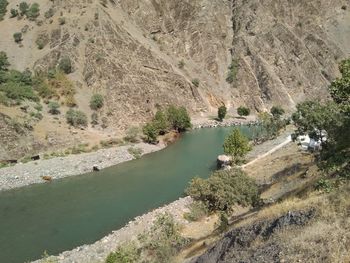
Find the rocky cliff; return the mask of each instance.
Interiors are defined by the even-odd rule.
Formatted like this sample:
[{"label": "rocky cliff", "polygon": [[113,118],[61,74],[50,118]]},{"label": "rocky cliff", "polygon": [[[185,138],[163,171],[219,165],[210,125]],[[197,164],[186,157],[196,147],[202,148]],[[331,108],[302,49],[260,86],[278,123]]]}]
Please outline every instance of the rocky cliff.
[{"label": "rocky cliff", "polygon": [[[142,124],[152,116],[158,108],[169,104],[184,105],[194,115],[206,115],[216,112],[217,107],[224,103],[232,110],[244,104],[256,111],[268,109],[273,105],[281,105],[291,111],[297,103],[308,98],[327,98],[326,86],[338,74],[337,63],[350,54],[349,42],[350,34],[348,27],[350,16],[346,0],[312,0],[308,1],[266,0],[233,0],[229,1],[215,0],[152,0],[104,1],[100,0],[50,1],[38,0],[41,15],[35,20],[10,18],[8,13],[0,24],[0,50],[7,52],[12,67],[21,70],[27,68],[36,72],[45,72],[56,67],[62,58],[69,57],[73,64],[73,73],[68,75],[76,87],[75,99],[79,108],[90,116],[89,99],[93,93],[102,93],[106,104],[99,114],[109,128],[90,128],[91,137],[123,131],[129,126]],[[66,127],[54,125],[57,136],[64,141],[67,137]],[[20,45],[13,43],[13,33],[23,31],[23,40]],[[18,8],[19,1],[11,1],[7,9]],[[42,45],[39,50],[37,43],[39,39]],[[230,73],[231,81],[226,80]],[[50,122],[44,117],[44,123]]]}]

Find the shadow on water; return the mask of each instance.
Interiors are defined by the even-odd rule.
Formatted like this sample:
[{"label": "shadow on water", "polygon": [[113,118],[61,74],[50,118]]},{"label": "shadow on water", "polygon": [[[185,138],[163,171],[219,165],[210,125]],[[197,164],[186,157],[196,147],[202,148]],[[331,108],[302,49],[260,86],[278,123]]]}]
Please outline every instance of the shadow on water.
[{"label": "shadow on water", "polygon": [[[198,176],[205,178],[216,168],[216,156],[222,152],[222,145],[225,137],[232,128],[217,128],[213,129],[202,129],[187,133],[176,143],[161,151],[150,154],[140,159],[128,162],[93,173],[64,179],[45,184],[35,185],[0,193],[0,262],[17,263],[40,258],[45,250],[50,254],[56,254],[83,244],[92,243],[124,225],[133,218],[162,205],[173,201],[182,196],[185,188],[193,177]],[[245,134],[250,135],[251,127],[239,127]]]}]

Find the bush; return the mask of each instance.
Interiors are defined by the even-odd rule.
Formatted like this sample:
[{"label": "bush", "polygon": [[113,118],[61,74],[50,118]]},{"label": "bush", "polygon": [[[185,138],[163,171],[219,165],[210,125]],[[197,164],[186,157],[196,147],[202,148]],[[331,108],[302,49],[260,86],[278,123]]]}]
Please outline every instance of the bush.
[{"label": "bush", "polygon": [[29,20],[35,20],[40,14],[40,8],[39,4],[35,3],[33,3],[26,12],[26,15]]},{"label": "bush", "polygon": [[40,34],[36,40],[36,42],[35,42],[37,45],[38,49],[40,49],[40,50],[44,48],[47,44],[49,41],[49,39],[47,35],[45,34]]},{"label": "bush", "polygon": [[238,69],[238,62],[236,60],[232,60],[232,61],[229,67],[227,68],[229,69],[226,80],[229,83],[233,83],[236,79],[236,77]]},{"label": "bush", "polygon": [[251,149],[248,138],[243,135],[236,127],[225,139],[223,147],[224,149],[225,154],[231,155],[234,163],[239,163],[241,160]]},{"label": "bush", "polygon": [[194,79],[193,78],[192,83],[195,87],[199,87],[200,83],[199,79]]},{"label": "bush", "polygon": [[17,32],[13,34],[14,41],[17,43],[19,43],[23,40],[22,37],[22,33],[21,32]]},{"label": "bush", "polygon": [[207,206],[210,211],[229,211],[235,205],[247,206],[256,204],[259,199],[258,188],[254,180],[246,175],[243,171],[235,169],[227,170],[215,172],[207,179],[196,178],[191,181],[190,186],[186,189],[186,193],[191,196],[194,200],[203,202]]},{"label": "bush", "polygon": [[[9,61],[8,63],[8,58],[6,53],[2,51],[0,51],[0,71],[6,71],[10,65]],[[0,82],[1,84],[1,80]]]},{"label": "bush", "polygon": [[54,9],[53,8],[49,8],[44,14],[45,18],[49,19],[49,18],[53,17],[54,13]]},{"label": "bush", "polygon": [[58,68],[66,74],[70,74],[72,71],[72,64],[70,58],[66,56],[61,59],[59,63]]},{"label": "bush", "polygon": [[0,21],[4,19],[3,18],[5,15],[7,11],[7,9],[8,1],[6,0],[0,0]]},{"label": "bush", "polygon": [[66,117],[67,123],[75,127],[86,126],[87,126],[87,117],[84,112],[78,110],[70,109],[69,109],[66,114]]},{"label": "bush", "polygon": [[98,94],[95,94],[91,97],[90,102],[90,108],[93,110],[97,110],[103,107],[104,104],[102,95]]},{"label": "bush", "polygon": [[60,114],[60,112],[59,107],[60,107],[59,103],[58,103],[54,101],[50,101],[48,105],[49,111],[50,114],[55,115]]},{"label": "bush", "polygon": [[19,8],[21,16],[25,15],[27,12],[29,8],[29,6],[26,2],[22,2],[19,4]]},{"label": "bush", "polygon": [[184,60],[182,60],[178,63],[178,67],[181,69],[183,69],[185,65],[185,64]]},{"label": "bush", "polygon": [[146,142],[151,143],[156,143],[157,141],[157,137],[159,133],[157,128],[154,123],[147,123],[143,128],[143,133],[146,137]]},{"label": "bush", "polygon": [[285,113],[284,109],[279,106],[273,106],[270,111],[270,112],[275,118],[279,118]]},{"label": "bush", "polygon": [[225,117],[227,113],[227,109],[226,106],[222,105],[224,106],[219,107],[218,110],[218,118],[220,121],[224,121],[223,120]]},{"label": "bush", "polygon": [[139,141],[138,140],[139,128],[134,126],[132,127],[131,127],[127,130],[126,135],[124,138],[124,140],[131,143],[135,143]]},{"label": "bush", "polygon": [[143,151],[141,148],[137,148],[132,147],[128,148],[128,153],[132,155],[135,159],[139,159],[142,155]]},{"label": "bush", "polygon": [[237,111],[238,115],[241,116],[249,116],[250,114],[250,109],[242,106],[238,108]]},{"label": "bush", "polygon": [[184,214],[184,218],[189,221],[197,221],[204,217],[209,213],[208,209],[204,203],[200,201],[196,201],[192,203],[189,205],[190,212]]},{"label": "bush", "polygon": [[66,21],[65,17],[61,17],[58,19],[59,25],[63,25],[67,22]]},{"label": "bush", "polygon": [[167,117],[168,121],[172,128],[180,132],[184,131],[190,128],[191,128],[191,120],[186,109],[183,107],[176,108],[175,106],[170,106],[167,110]]},{"label": "bush", "polygon": [[140,256],[140,251],[134,243],[125,243],[117,248],[117,251],[109,254],[105,262],[106,263],[134,263],[139,262]]},{"label": "bush", "polygon": [[11,16],[11,18],[17,17],[18,15],[19,14],[17,9],[12,9],[10,10]]},{"label": "bush", "polygon": [[26,99],[34,101],[39,101],[39,100],[38,96],[34,93],[32,87],[30,86],[24,85],[20,83],[13,82],[9,82],[0,85],[0,91],[1,91],[5,94],[7,98],[18,101]]},{"label": "bush", "polygon": [[158,110],[155,115],[153,122],[153,123],[155,127],[158,131],[159,134],[162,135],[166,133],[168,131],[169,127],[169,123],[166,115],[163,111],[159,110]]}]

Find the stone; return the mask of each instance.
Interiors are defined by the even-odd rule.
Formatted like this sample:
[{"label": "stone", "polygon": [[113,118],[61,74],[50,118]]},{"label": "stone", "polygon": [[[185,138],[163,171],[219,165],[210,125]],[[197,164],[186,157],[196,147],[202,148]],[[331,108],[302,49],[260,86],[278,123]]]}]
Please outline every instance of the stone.
[{"label": "stone", "polygon": [[93,165],[93,171],[100,171],[101,170],[99,166],[97,165]]},{"label": "stone", "polygon": [[232,160],[232,157],[225,155],[219,155],[217,159],[217,164],[218,168],[222,168],[230,165]]}]

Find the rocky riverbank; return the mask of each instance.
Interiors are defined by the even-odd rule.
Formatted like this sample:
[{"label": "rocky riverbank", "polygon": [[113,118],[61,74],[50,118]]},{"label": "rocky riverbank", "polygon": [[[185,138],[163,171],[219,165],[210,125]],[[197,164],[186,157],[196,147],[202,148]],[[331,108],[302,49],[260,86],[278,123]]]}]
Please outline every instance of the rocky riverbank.
[{"label": "rocky riverbank", "polygon": [[257,123],[256,119],[252,116],[250,116],[246,118],[231,118],[225,119],[221,121],[214,119],[207,119],[199,118],[193,121],[192,120],[193,129],[207,128],[222,127],[238,126],[243,125],[253,125],[257,124]]},{"label": "rocky riverbank", "polygon": [[142,155],[154,152],[162,149],[166,146],[161,143],[157,145],[152,145],[144,143],[139,143],[134,145],[122,146],[99,150],[95,152],[72,155],[45,160],[40,160],[4,168],[0,169],[0,190],[8,190],[33,184],[42,183],[53,180],[82,174],[94,171],[94,168],[97,170],[105,168],[135,159],[135,157],[129,149],[132,148],[136,148],[141,149]]},{"label": "rocky riverbank", "polygon": [[188,222],[183,218],[183,214],[189,211],[188,206],[192,201],[191,197],[180,198],[180,199],[160,208],[154,210],[148,213],[138,217],[131,221],[124,227],[112,233],[91,245],[82,245],[70,251],[66,251],[57,256],[52,256],[48,258],[34,261],[36,263],[57,262],[62,263],[70,263],[74,262],[78,263],[82,262],[87,263],[97,263],[104,262],[109,253],[115,251],[118,246],[123,243],[137,238],[137,236],[150,228],[153,222],[159,214],[170,213],[179,224],[183,224]]}]

